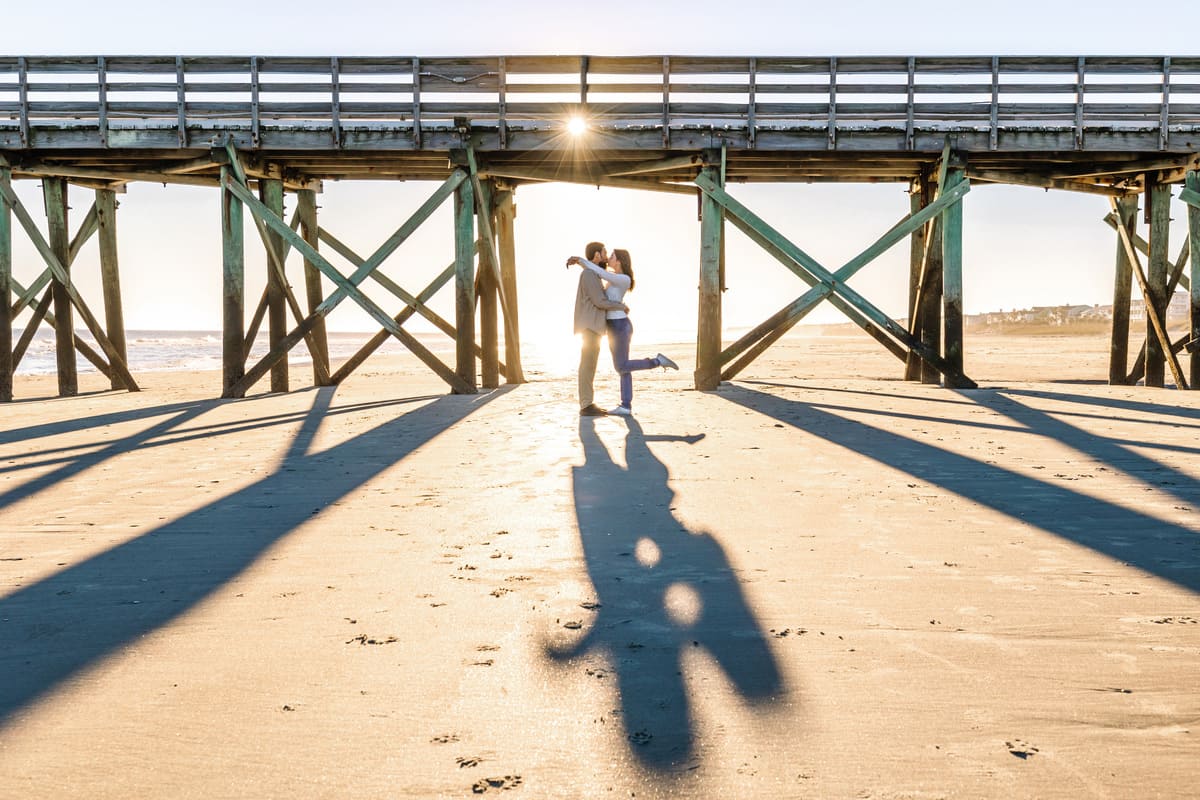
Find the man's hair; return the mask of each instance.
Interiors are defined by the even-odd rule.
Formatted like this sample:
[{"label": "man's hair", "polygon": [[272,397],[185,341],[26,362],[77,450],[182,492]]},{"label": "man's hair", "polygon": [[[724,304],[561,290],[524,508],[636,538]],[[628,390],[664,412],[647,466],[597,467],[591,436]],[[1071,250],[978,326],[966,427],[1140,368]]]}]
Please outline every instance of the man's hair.
[{"label": "man's hair", "polygon": [[592,241],[588,243],[585,248],[585,258],[590,261],[595,262],[595,258],[597,253],[605,249],[604,243]]}]

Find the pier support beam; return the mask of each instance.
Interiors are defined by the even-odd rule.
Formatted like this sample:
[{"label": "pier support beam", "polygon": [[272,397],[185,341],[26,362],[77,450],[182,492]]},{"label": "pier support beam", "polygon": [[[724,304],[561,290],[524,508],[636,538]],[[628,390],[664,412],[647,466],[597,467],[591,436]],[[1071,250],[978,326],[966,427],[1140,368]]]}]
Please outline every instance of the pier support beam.
[{"label": "pier support beam", "polygon": [[[12,213],[4,193],[0,193],[0,402],[11,402],[13,398],[13,377],[15,369],[13,354],[12,330],[13,316],[11,302],[12,290]],[[7,190],[11,190],[11,169],[6,161],[0,155],[0,186]]]},{"label": "pier support beam", "polygon": [[[931,225],[925,225],[914,230],[910,236],[910,262],[908,312],[907,324],[909,332],[919,336],[920,326],[920,293],[922,269]],[[918,214],[928,202],[929,196],[926,189],[927,176],[923,174],[910,184],[910,214]],[[920,358],[914,353],[908,353],[905,358],[904,380],[911,381],[920,380]]]},{"label": "pier support beam", "polygon": [[[1200,207],[1189,203],[1187,207],[1188,221],[1188,240],[1190,267],[1190,287],[1188,352],[1190,353],[1190,385],[1192,389],[1200,388]],[[1200,193],[1200,172],[1193,170],[1186,172],[1185,185],[1186,189],[1194,193]]]},{"label": "pier support beam", "polygon": [[508,299],[508,307],[503,310],[506,318],[505,352],[506,382],[513,384],[525,382],[521,362],[519,334],[519,320],[515,248],[515,219],[516,215],[515,192],[511,189],[497,190],[494,196],[498,258],[500,262],[501,284],[504,294]]},{"label": "pier support beam", "polygon": [[463,385],[453,389],[454,393],[475,393],[477,386],[475,366],[474,275],[475,243],[474,224],[475,197],[472,181],[463,181],[454,191],[455,280],[456,312],[456,372]]},{"label": "pier support beam", "polygon": [[[1165,327],[1167,306],[1170,298],[1166,296],[1169,267],[1168,245],[1170,216],[1171,188],[1169,184],[1153,183],[1149,188],[1147,200],[1150,206],[1149,253],[1147,263],[1147,277],[1149,296],[1144,299],[1148,307],[1152,305]],[[1166,359],[1167,355],[1160,343],[1155,337],[1155,332],[1148,320],[1147,329],[1145,379],[1145,386],[1160,388],[1164,386]]]},{"label": "pier support beam", "polygon": [[[122,360],[127,361],[127,344],[119,276],[116,217],[118,205],[115,191],[99,188],[96,192],[96,207],[106,332],[110,341]],[[111,388],[115,390],[124,388],[124,383],[114,372],[109,375]]]},{"label": "pier support beam", "polygon": [[245,327],[244,241],[243,203],[226,187],[233,170],[224,165],[221,169],[223,280],[223,388],[222,397],[234,397],[233,388],[243,378],[245,371],[244,335]]},{"label": "pier support beam", "polygon": [[[274,349],[287,334],[286,286],[281,264],[279,269],[274,268],[268,253],[267,274],[267,308],[269,349]],[[271,212],[282,219],[284,215],[283,181],[274,179],[259,179],[260,200]],[[271,392],[287,392],[289,388],[289,374],[287,358],[276,360],[270,371]],[[276,253],[285,253],[282,239],[276,232],[268,230],[264,235],[264,244]]]},{"label": "pier support beam", "polygon": [[[909,333],[931,352],[941,352],[943,275],[943,254],[942,235],[944,216],[938,213],[925,227],[922,238],[924,247],[917,270],[915,297],[911,303]],[[906,362],[905,379],[934,385],[940,382],[940,373],[928,361],[921,358],[917,352],[910,350]],[[942,192],[942,185],[946,182],[947,168],[943,166],[936,179],[926,172],[920,178],[920,209],[929,206]],[[948,152],[943,155],[942,165],[946,164]],[[918,205],[915,201],[912,205],[915,214]]]},{"label": "pier support beam", "polygon": [[[1119,232],[1118,234],[1115,268],[1110,354],[1109,385],[1124,385],[1128,383],[1128,355],[1133,268]],[[1118,218],[1117,223],[1125,229],[1132,240],[1136,229],[1137,196],[1132,196],[1116,200]]]},{"label": "pier support beam", "polygon": [[[718,387],[721,375],[721,333],[722,317],[721,272],[723,209],[709,192],[704,192],[701,198],[700,262],[696,365],[693,384],[697,390],[712,390]],[[701,175],[716,187],[723,188],[718,167],[709,166],[702,169]]]},{"label": "pier support beam", "polygon": [[[74,337],[74,312],[66,284],[56,278],[53,283],[53,310],[57,321],[56,338],[56,354],[59,395],[65,397],[78,395],[78,383]],[[48,243],[52,252],[69,276],[70,261],[69,254],[68,207],[68,190],[65,178],[43,178],[43,193],[48,225]]]},{"label": "pier support beam", "polygon": [[[327,333],[324,318],[320,317],[314,322],[308,343],[315,352],[311,352],[313,362],[314,382],[315,386],[330,385],[329,377],[331,372]],[[309,189],[302,189],[297,192],[299,219],[302,237],[315,250],[319,249],[319,229],[316,198],[316,191]],[[304,268],[306,295],[308,314],[313,315],[324,299],[320,270],[311,260],[305,257]]]},{"label": "pier support beam", "polygon": [[[954,203],[942,213],[943,328],[942,335],[943,349],[942,354],[947,364],[955,374],[962,374],[964,365],[963,339],[962,229],[963,225],[962,203]],[[946,186],[953,186],[965,178],[965,170],[955,167],[947,171]]]},{"label": "pier support beam", "polygon": [[[481,360],[481,385],[487,389],[497,388],[500,384],[499,355],[499,285],[494,270],[484,268],[479,270],[476,276],[477,301],[479,309]],[[484,196],[477,207],[482,214],[484,209],[493,217],[489,225],[479,224],[480,236],[485,235],[485,231],[495,231],[495,182],[490,180],[482,180],[480,186]],[[495,248],[495,241],[489,245]],[[484,248],[481,242],[480,251]]]}]

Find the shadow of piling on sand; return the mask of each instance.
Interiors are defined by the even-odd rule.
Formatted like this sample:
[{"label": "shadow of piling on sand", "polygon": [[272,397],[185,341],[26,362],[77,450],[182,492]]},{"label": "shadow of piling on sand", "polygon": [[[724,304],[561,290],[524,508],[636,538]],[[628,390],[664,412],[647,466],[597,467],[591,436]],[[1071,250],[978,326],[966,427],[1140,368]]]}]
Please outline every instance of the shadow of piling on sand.
[{"label": "shadow of piling on sand", "polygon": [[[0,729],[24,708],[85,669],[178,618],[251,566],[262,554],[316,514],[397,463],[506,391],[474,396],[438,396],[371,429],[319,452],[311,452],[313,441],[331,406],[336,387],[315,390],[313,403],[285,455],[270,475],[86,560],[0,598]],[[192,420],[215,403],[166,407],[168,419],[115,443],[104,439],[105,448],[84,458],[83,465],[68,464],[14,492],[23,497],[104,461],[172,433],[172,428]],[[208,435],[220,435],[226,428],[216,427]]]},{"label": "shadow of piling on sand", "polygon": [[580,418],[579,433],[585,456],[584,464],[573,469],[574,502],[586,566],[598,603],[591,628],[574,644],[549,648],[550,657],[562,663],[594,656],[607,658],[615,671],[620,695],[620,722],[633,754],[644,767],[662,771],[686,766],[694,753],[693,712],[683,672],[686,652],[704,650],[725,673],[736,692],[753,703],[768,703],[785,689],[780,670],[720,543],[708,532],[688,529],[672,513],[673,490],[668,486],[669,471],[647,446],[650,441],[693,443],[703,436],[645,435],[636,419],[626,419],[625,468],[616,463],[596,432],[594,418]]},{"label": "shadow of piling on sand", "polygon": [[[765,415],[889,467],[1072,542],[1081,544],[1118,561],[1169,581],[1192,592],[1200,592],[1200,534],[1137,509],[1133,496],[1128,504],[1117,503],[938,447],[934,444],[842,416],[821,404],[791,399],[737,385],[723,386],[716,396]],[[1145,483],[1162,483],[1164,476],[1173,479],[1163,489],[1175,498],[1200,506],[1200,485],[1190,477],[1132,451],[1122,444],[1091,434],[992,390],[978,390],[954,395],[956,403],[963,400],[996,413],[1004,428],[1055,439]],[[873,406],[869,393],[838,408],[860,416],[881,413]],[[969,428],[981,424],[974,421],[961,423]],[[1074,397],[1078,403],[1088,398]]]}]

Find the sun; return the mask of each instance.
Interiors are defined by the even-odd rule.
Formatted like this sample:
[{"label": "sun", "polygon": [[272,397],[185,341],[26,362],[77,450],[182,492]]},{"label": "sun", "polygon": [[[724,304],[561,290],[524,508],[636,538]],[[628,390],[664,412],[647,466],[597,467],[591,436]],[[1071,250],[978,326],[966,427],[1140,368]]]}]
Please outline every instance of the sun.
[{"label": "sun", "polygon": [[579,136],[587,131],[587,122],[582,116],[572,116],[567,123],[567,131],[573,136]]}]

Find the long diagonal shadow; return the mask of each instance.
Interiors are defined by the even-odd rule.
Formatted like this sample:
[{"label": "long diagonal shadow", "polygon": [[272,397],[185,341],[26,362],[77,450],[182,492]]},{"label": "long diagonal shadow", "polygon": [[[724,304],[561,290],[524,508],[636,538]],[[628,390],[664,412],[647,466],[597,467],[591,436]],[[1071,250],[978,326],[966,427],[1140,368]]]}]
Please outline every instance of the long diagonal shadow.
[{"label": "long diagonal shadow", "polygon": [[[1193,592],[1200,592],[1200,538],[1196,531],[1150,516],[1137,510],[939,448],[933,445],[827,412],[800,400],[791,400],[733,385],[716,395],[841,446],[857,454],[946,489],[975,502],[1163,578]],[[1187,485],[1174,494],[1200,503],[1200,491],[1190,478]],[[1066,435],[1062,429],[1048,428],[1050,435]],[[1103,449],[1095,453],[1103,457],[1113,454]]]},{"label": "long diagonal shadow", "polygon": [[767,702],[782,691],[783,681],[775,659],[719,542],[707,532],[687,529],[670,511],[674,493],[668,484],[668,468],[648,449],[647,440],[696,441],[694,437],[644,435],[637,421],[629,419],[625,445],[626,468],[617,465],[597,435],[592,418],[581,418],[579,431],[586,462],[573,470],[574,501],[586,565],[599,605],[593,626],[580,641],[568,647],[550,649],[551,658],[562,661],[593,654],[608,658],[616,672],[621,700],[621,722],[640,763],[654,769],[667,769],[685,763],[694,750],[692,712],[682,673],[684,652],[700,647],[713,657],[742,697],[754,702]]},{"label": "long diagonal shadow", "polygon": [[[163,626],[196,605],[251,565],[263,552],[315,514],[413,452],[498,396],[444,396],[319,453],[308,453],[314,437],[331,404],[335,388],[317,390],[314,404],[276,471],[257,482],[133,539],[0,599],[0,724],[71,676],[141,636]],[[172,418],[195,416],[188,409]]]}]

